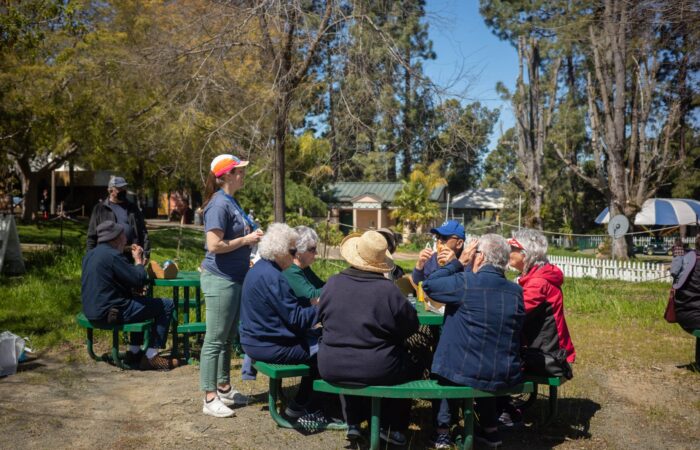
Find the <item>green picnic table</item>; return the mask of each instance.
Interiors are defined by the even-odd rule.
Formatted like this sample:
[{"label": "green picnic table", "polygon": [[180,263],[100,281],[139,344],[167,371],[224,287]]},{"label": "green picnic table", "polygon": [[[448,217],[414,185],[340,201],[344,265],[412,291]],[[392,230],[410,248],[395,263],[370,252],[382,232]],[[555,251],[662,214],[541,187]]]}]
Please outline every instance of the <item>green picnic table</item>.
[{"label": "green picnic table", "polygon": [[416,302],[415,306],[417,313],[419,322],[421,325],[438,326],[442,326],[444,322],[444,315],[429,311],[425,310],[425,303],[421,302]]},{"label": "green picnic table", "polygon": [[[174,279],[151,279],[152,287],[172,287],[173,291],[173,301],[175,305],[175,314],[173,332],[173,351],[177,353],[178,333],[184,334],[184,356],[188,363],[190,358],[189,343],[189,336],[193,333],[205,333],[206,326],[201,317],[201,303],[200,272],[196,271],[180,271]],[[190,322],[190,307],[195,307],[195,321]],[[179,324],[179,308],[183,307],[183,324]],[[183,288],[183,297],[180,299],[180,288]],[[191,297],[191,289],[194,288],[194,298]]]}]

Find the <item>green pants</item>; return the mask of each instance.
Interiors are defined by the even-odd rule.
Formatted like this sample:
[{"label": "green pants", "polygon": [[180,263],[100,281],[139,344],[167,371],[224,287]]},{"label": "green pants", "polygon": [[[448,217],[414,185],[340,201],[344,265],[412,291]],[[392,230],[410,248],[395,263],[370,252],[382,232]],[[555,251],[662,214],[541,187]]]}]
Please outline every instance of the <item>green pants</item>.
[{"label": "green pants", "polygon": [[206,331],[200,357],[200,388],[204,391],[215,391],[218,384],[225,384],[230,382],[230,365],[233,339],[237,336],[240,311],[242,284],[225,279],[203,270],[201,274],[201,288],[205,298],[206,312]]}]

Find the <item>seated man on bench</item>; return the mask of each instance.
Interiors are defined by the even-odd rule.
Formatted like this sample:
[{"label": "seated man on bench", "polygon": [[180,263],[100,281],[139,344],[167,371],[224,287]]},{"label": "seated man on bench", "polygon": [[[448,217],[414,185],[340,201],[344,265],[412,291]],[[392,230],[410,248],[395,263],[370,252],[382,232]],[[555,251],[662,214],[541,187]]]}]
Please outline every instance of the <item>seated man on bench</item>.
[{"label": "seated man on bench", "polygon": [[97,246],[87,252],[82,263],[81,291],[83,311],[87,319],[97,325],[115,325],[138,322],[153,319],[152,341],[154,345],[143,354],[139,346],[143,343],[143,333],[132,333],[125,362],[132,364],[138,362],[141,370],[157,369],[170,370],[179,364],[176,359],[168,359],[158,355],[158,349],[163,347],[166,342],[168,329],[174,307],[171,299],[145,298],[134,294],[134,291],[143,289],[148,280],[144,266],[143,249],[135,244],[131,246],[135,265],[129,263],[123,253],[127,240],[123,225],[110,221],[106,221],[97,226]]},{"label": "seated man on bench", "polygon": [[[494,391],[511,387],[522,382],[520,351],[520,337],[525,315],[522,288],[505,278],[504,271],[509,262],[510,247],[503,237],[493,234],[487,234],[470,243],[458,259],[454,259],[435,272],[422,284],[426,294],[438,301],[446,304],[444,327],[433,361],[432,371],[441,384],[468,386],[485,391]],[[508,398],[478,398],[475,409],[480,424],[475,433],[475,439],[491,447],[496,447],[502,443],[497,430],[500,403],[506,402]],[[433,403],[437,433],[435,439],[435,448],[451,448],[449,429],[453,418],[447,400],[440,400]]]}]

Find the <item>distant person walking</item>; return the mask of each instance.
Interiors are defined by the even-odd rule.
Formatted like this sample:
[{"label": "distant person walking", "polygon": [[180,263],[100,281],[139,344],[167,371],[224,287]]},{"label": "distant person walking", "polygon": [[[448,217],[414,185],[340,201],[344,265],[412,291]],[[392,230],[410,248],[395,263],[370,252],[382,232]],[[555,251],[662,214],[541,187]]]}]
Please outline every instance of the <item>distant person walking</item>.
[{"label": "distant person walking", "polygon": [[144,258],[149,260],[150,254],[150,244],[143,215],[139,208],[127,199],[127,182],[123,177],[111,176],[107,186],[108,198],[96,204],[92,211],[89,223],[87,237],[87,251],[95,248],[98,240],[97,227],[105,221],[112,221],[124,226],[127,243],[125,247],[125,253],[132,263],[131,252],[131,245],[135,244],[143,248]]},{"label": "distant person walking", "polygon": [[233,339],[237,335],[240,312],[242,285],[248,271],[251,248],[259,242],[263,234],[243,210],[233,195],[244,186],[245,168],[249,163],[229,154],[222,154],[212,160],[206,184],[203,208],[206,254],[201,266],[201,288],[205,297],[207,326],[200,361],[200,388],[205,392],[203,414],[217,417],[230,417],[236,414],[229,406],[245,403],[246,399],[230,385],[230,363]]}]

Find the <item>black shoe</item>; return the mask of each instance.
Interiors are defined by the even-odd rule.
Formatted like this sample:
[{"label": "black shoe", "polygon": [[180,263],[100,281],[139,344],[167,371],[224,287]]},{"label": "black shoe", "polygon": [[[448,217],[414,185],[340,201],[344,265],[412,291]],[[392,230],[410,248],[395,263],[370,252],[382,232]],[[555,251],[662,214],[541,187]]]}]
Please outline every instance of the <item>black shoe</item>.
[{"label": "black shoe", "polygon": [[126,354],[124,358],[124,363],[130,366],[138,365],[140,361],[144,354],[143,350],[138,351],[140,352],[134,353],[133,353],[129,351],[126,352]]},{"label": "black shoe", "polygon": [[297,425],[303,429],[310,432],[317,431],[323,429],[329,422],[321,410],[316,410],[318,411],[306,413],[297,419]]},{"label": "black shoe", "polygon": [[362,436],[359,426],[355,425],[348,425],[348,427],[346,433],[346,440],[350,441],[354,441],[359,440]]},{"label": "black shoe", "polygon": [[480,428],[476,428],[474,435],[474,439],[482,443],[491,448],[496,448],[503,444],[501,439],[498,431],[487,432]]}]

